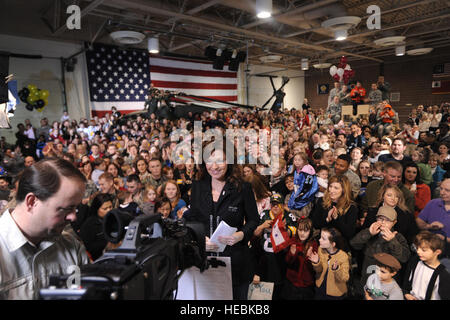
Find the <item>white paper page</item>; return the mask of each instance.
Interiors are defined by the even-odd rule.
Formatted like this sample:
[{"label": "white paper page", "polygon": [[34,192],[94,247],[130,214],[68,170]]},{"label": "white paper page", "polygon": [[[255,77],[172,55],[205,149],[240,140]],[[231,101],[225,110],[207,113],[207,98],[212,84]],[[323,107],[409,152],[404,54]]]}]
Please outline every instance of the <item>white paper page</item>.
[{"label": "white paper page", "polygon": [[216,243],[219,247],[218,251],[216,252],[223,252],[226,246],[226,244],[222,244],[219,240],[220,235],[221,236],[230,236],[236,232],[238,228],[232,227],[230,227],[226,222],[222,220],[213,234],[210,239],[210,241]]},{"label": "white paper page", "polygon": [[178,292],[176,300],[233,300],[232,287],[231,262],[231,257],[214,257],[218,260],[225,262],[226,266],[219,266],[216,268],[210,267],[205,271],[202,274],[197,267],[192,267],[184,271],[178,282]]}]

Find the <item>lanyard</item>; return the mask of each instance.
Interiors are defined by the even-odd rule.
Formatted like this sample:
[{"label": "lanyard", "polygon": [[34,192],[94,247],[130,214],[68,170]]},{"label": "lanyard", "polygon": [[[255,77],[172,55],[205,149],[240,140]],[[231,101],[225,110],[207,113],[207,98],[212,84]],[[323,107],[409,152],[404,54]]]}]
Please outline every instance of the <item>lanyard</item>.
[{"label": "lanyard", "polygon": [[[210,213],[210,238],[214,232],[215,228],[216,229],[220,222],[220,216],[216,216],[215,207],[214,201],[213,204],[213,211],[211,215]],[[210,255],[214,255],[219,256],[219,255],[218,251],[217,253],[210,253]],[[215,218],[216,222],[214,227],[214,216],[216,219]]]}]

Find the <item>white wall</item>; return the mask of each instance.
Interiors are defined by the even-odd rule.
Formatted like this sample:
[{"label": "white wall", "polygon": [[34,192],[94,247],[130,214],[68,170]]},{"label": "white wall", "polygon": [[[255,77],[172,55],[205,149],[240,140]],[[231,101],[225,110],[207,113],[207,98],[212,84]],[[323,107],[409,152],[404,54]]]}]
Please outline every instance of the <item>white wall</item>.
[{"label": "white wall", "polygon": [[[40,126],[40,119],[44,117],[48,118],[50,123],[55,120],[59,121],[63,112],[63,89],[60,57],[68,57],[80,51],[83,44],[77,44],[11,36],[0,34],[0,50],[18,54],[41,55],[46,58],[36,59],[10,58],[9,69],[9,74],[14,73],[14,78],[18,83],[18,91],[29,84],[35,84],[38,88],[49,90],[50,94],[47,105],[42,112],[26,110],[24,102],[20,102],[16,107],[15,115],[11,119],[11,129],[0,129],[0,135],[5,136],[8,142],[15,143],[16,139],[14,135],[17,130],[17,123],[23,123],[25,119],[29,119],[36,129]],[[66,72],[66,87],[67,105],[70,117],[77,120],[88,115],[89,111],[89,105],[87,79],[85,63],[85,55],[81,54],[76,57],[78,60],[74,72]]]},{"label": "white wall", "polygon": [[[284,107],[289,109],[293,108],[300,109],[305,95],[304,71],[291,69],[283,70],[285,68],[263,66],[261,65],[250,65],[250,75],[248,78],[248,104],[260,107],[273,95],[273,89],[269,78],[253,76],[252,75],[264,73],[279,77],[273,79],[276,90],[282,85],[282,76],[286,76],[290,78],[290,81],[285,85],[284,90],[286,94],[284,101]],[[246,94],[244,68],[240,68],[239,94],[240,100],[243,104],[247,101]],[[274,97],[267,106],[267,109],[271,107],[274,101]]]}]

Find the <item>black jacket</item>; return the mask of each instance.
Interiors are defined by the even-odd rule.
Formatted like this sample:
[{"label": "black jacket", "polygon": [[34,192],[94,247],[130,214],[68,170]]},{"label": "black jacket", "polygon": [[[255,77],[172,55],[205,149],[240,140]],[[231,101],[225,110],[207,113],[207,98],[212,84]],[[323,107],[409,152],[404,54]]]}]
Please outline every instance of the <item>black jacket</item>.
[{"label": "black jacket", "polygon": [[203,224],[206,236],[211,237],[210,229],[215,230],[218,224],[222,220],[232,227],[236,227],[240,231],[244,233],[244,239],[232,246],[227,246],[221,256],[231,256],[233,286],[237,285],[250,281],[254,271],[250,267],[251,264],[248,243],[252,236],[254,231],[259,224],[259,216],[257,210],[257,206],[252,188],[249,183],[243,182],[240,189],[231,183],[226,183],[216,205],[213,203],[211,182],[210,178],[193,182],[191,196],[191,205],[189,211],[182,216],[188,221],[195,221]]},{"label": "black jacket", "polygon": [[323,208],[323,198],[320,199],[315,206],[312,215],[312,220],[314,228],[319,229],[326,227],[333,227],[340,231],[343,237],[348,241],[350,241],[356,233],[356,224],[358,216],[358,207],[354,204],[350,205],[350,206],[346,213],[340,216],[336,220],[332,219],[330,222],[326,222],[326,220],[328,213],[331,208]]},{"label": "black jacket", "polygon": [[93,260],[97,259],[103,255],[103,251],[107,245],[107,241],[103,232],[103,220],[97,216],[90,216],[83,224],[80,230],[79,235],[83,242],[87,250],[90,254]]},{"label": "black jacket", "polygon": [[[436,269],[435,273],[439,278],[438,292],[441,300],[450,300],[450,274],[442,264]],[[412,289],[412,284],[415,270],[419,261],[417,254],[410,258],[405,271],[404,279],[402,287],[404,294],[410,293]],[[431,282],[428,284],[426,300],[430,299],[434,285]]]}]

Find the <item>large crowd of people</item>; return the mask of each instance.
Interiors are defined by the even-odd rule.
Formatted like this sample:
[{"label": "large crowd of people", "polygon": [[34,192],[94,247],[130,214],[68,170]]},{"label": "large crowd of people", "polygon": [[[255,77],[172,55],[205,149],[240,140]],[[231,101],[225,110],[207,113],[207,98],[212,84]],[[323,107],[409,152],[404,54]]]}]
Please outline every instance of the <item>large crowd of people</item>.
[{"label": "large crowd of people", "polygon": [[[218,245],[209,239],[221,220],[238,229],[233,235],[219,239],[227,247],[221,255],[231,256],[234,299],[246,299],[249,285],[264,282],[274,282],[273,299],[327,299],[375,299],[450,299],[449,263],[450,251],[450,160],[449,103],[431,106],[417,105],[403,123],[382,90],[375,83],[365,98],[336,82],[326,108],[311,108],[306,98],[303,109],[285,109],[278,112],[240,109],[214,110],[179,118],[159,118],[150,111],[129,119],[114,108],[103,117],[74,120],[65,112],[59,120],[51,123],[44,117],[36,127],[28,120],[17,125],[16,141],[0,140],[1,166],[0,188],[1,212],[8,215],[17,208],[23,211],[30,200],[24,195],[18,196],[24,173],[46,159],[60,158],[70,162],[81,174],[86,186],[73,219],[65,230],[72,232],[85,249],[91,262],[115,246],[106,240],[102,227],[103,218],[114,207],[135,215],[160,215],[165,219],[197,221],[205,226],[207,252],[215,252]],[[201,163],[174,152],[180,140],[172,141],[173,134],[178,128],[188,133],[181,141],[194,141],[194,121],[200,122],[203,133],[209,129],[280,130],[276,169],[267,176],[260,148],[250,139],[245,140],[245,161],[241,165],[234,149],[234,163],[225,155],[226,143]],[[370,113],[349,119],[341,117],[342,105],[353,104],[355,108],[363,101],[370,104]],[[0,269],[0,297],[16,298],[14,290],[4,284]],[[274,240],[275,232],[285,240],[280,243]],[[362,92],[359,82],[356,91]]]}]

